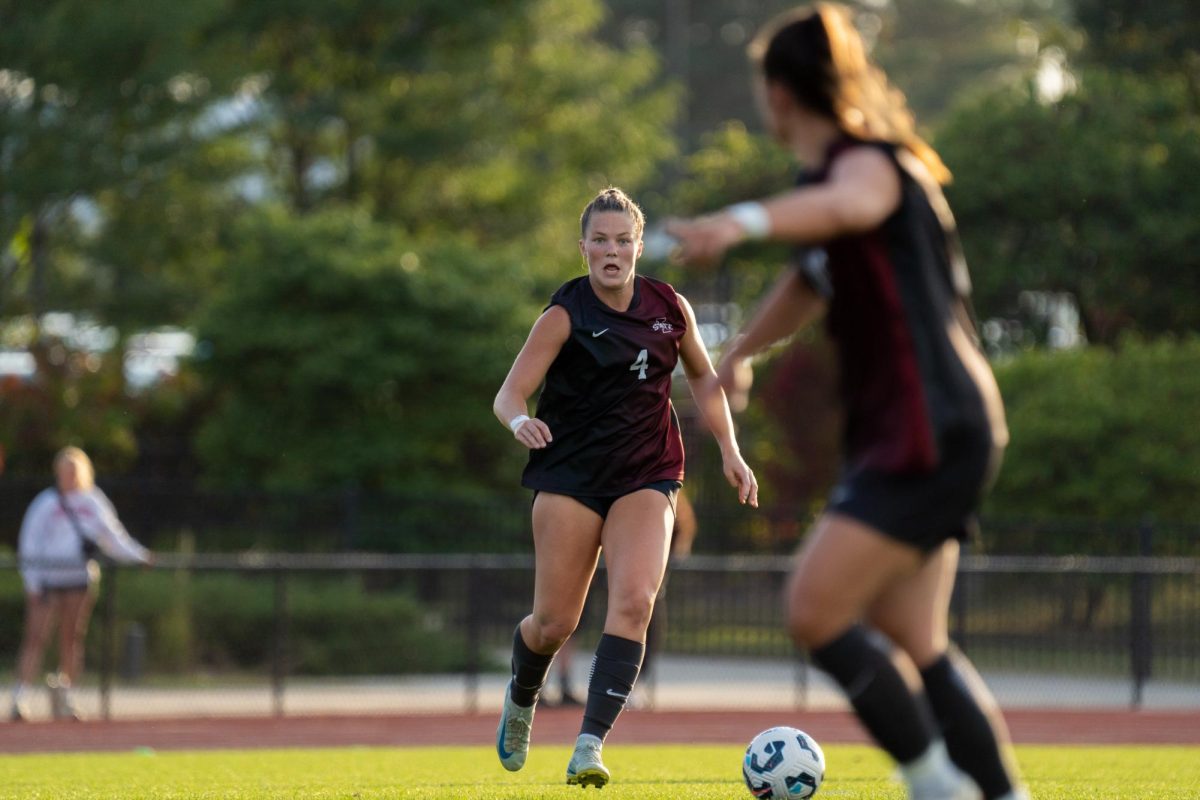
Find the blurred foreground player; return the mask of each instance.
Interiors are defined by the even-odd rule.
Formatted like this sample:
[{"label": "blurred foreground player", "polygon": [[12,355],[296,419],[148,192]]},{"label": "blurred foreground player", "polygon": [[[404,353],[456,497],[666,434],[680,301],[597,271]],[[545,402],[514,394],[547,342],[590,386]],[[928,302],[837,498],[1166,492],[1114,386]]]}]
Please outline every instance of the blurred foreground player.
[{"label": "blurred foreground player", "polygon": [[[601,747],[634,686],[644,657],[646,628],[666,565],[676,497],[684,476],[684,455],[679,426],[670,398],[672,372],[680,358],[696,403],[722,451],[724,473],[743,504],[757,505],[757,481],[739,453],[726,400],[699,335],[692,307],[667,284],[635,274],[645,220],[639,207],[622,191],[611,187],[599,193],[582,211],[580,248],[588,273],[560,286],[533,327],[494,402],[495,415],[531,453],[521,483],[534,491],[532,514],[535,561],[533,610],[515,630],[510,681],[497,734],[497,752],[504,767],[515,772],[525,764],[535,706],[555,653],[575,629],[602,549],[605,557],[609,596],[603,632],[595,653],[581,730],[567,769],[567,784],[604,787],[610,776],[601,759]],[[527,415],[527,401],[543,384],[534,418]]]},{"label": "blurred foreground player", "polygon": [[[709,216],[668,224],[683,261],[708,264],[745,238],[796,243],[794,266],[783,275],[722,359],[718,374],[730,395],[749,389],[749,357],[824,315],[840,362],[846,418],[844,471],[823,513],[801,548],[788,590],[789,632],[821,668],[841,683],[862,722],[899,765],[913,800],[1010,800],[1024,796],[1004,755],[1008,737],[993,700],[966,659],[949,647],[947,617],[961,541],[972,527],[983,493],[994,477],[1007,437],[1002,403],[993,375],[979,348],[968,305],[969,281],[941,186],[950,176],[935,152],[918,137],[903,98],[868,59],[847,8],[821,4],[781,17],[756,39],[751,51],[758,67],[756,90],[768,129],[806,168],[796,189],[760,202],[741,203]],[[863,626],[865,621],[897,646],[894,659]]]}]

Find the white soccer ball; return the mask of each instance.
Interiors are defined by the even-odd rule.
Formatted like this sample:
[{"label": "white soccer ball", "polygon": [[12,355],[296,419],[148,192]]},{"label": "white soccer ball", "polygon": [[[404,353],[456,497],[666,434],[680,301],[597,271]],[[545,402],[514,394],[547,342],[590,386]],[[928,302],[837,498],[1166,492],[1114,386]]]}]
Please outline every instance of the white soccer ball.
[{"label": "white soccer ball", "polygon": [[795,728],[782,726],[768,729],[757,735],[747,748],[743,762],[743,777],[751,793],[758,799],[797,800],[814,796],[823,781],[825,770],[825,757],[819,745],[811,736]]}]

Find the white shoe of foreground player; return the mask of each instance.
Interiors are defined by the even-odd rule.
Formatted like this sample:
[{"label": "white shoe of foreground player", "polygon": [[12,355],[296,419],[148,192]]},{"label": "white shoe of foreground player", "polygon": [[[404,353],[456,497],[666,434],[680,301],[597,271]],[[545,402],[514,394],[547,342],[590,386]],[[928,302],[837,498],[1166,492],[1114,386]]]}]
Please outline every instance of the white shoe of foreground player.
[{"label": "white shoe of foreground player", "polygon": [[909,789],[910,800],[983,800],[983,795],[972,779],[965,774],[956,770],[943,776],[941,780],[924,782],[920,785],[910,784]]},{"label": "white shoe of foreground player", "polygon": [[610,774],[601,759],[602,743],[598,737],[582,733],[577,740],[575,748],[567,768],[567,785],[579,785],[582,789],[590,785],[601,789],[609,782]]},{"label": "white shoe of foreground player", "polygon": [[511,681],[506,689],[502,713],[497,732],[496,748],[499,759],[504,768],[510,771],[518,771],[524,766],[528,753],[535,706],[521,707],[511,699]]}]

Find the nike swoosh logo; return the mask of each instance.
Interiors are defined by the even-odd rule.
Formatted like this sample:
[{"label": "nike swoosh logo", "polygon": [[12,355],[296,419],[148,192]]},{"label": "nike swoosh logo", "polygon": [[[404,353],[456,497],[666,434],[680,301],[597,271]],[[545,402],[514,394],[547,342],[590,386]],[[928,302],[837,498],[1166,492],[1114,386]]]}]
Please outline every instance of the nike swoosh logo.
[{"label": "nike swoosh logo", "polygon": [[606,328],[598,332],[592,332],[592,337],[595,338],[600,336],[607,332],[610,329]]},{"label": "nike swoosh logo", "polygon": [[502,760],[506,760],[512,756],[511,752],[504,749],[504,734],[507,722],[507,709],[503,713],[497,736],[497,750],[499,755]]},{"label": "nike swoosh logo", "polygon": [[610,688],[606,690],[606,694],[613,697],[624,700],[628,699],[628,694],[623,694],[615,692]]}]

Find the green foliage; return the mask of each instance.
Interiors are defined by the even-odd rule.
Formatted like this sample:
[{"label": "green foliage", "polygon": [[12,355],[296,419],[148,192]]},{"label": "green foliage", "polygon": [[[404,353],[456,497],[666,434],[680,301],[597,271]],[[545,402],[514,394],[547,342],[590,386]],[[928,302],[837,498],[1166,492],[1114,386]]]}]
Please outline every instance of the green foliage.
[{"label": "green foliage", "polygon": [[[370,590],[356,575],[326,579],[291,575],[286,582],[287,668],[290,675],[376,675],[452,671],[464,668],[466,655],[462,637],[448,632],[403,589]],[[212,671],[253,671],[264,675],[270,666],[278,630],[273,575],[175,574],[158,572],[138,575],[124,572],[118,579],[117,628],[123,631],[131,621],[143,625],[147,635],[147,670],[152,673],[173,674]]]},{"label": "green foliage", "polygon": [[1191,108],[1186,81],[1176,77],[1147,78],[1088,71],[1081,76],[1081,89],[1053,104],[1038,101],[1032,84],[989,92],[960,107],[939,133],[938,144],[956,179],[949,192],[962,231],[983,317],[1011,314],[1022,289],[1073,292],[1082,309],[1086,332],[1092,342],[1112,343],[1128,328],[1152,334],[1200,329],[1200,274],[1191,266],[1200,243],[1200,198],[1192,189],[1192,176],[1200,174],[1200,116]]},{"label": "green foliage", "polygon": [[202,29],[211,21],[217,0],[182,0],[148,14],[141,3],[125,0],[99,5],[79,0],[55,0],[34,5],[5,3],[0,25],[0,273],[0,313],[87,307],[101,297],[108,298],[119,286],[88,269],[74,240],[95,220],[95,210],[86,203],[102,191],[120,191],[163,169],[193,145],[193,121],[211,102],[207,79],[191,73]]},{"label": "green foliage", "polygon": [[[1000,475],[986,507],[990,515],[1026,519],[1079,518],[1128,522],[1150,515],[1162,521],[1188,522],[1195,519],[1195,499],[1200,492],[1200,428],[1186,423],[1200,404],[1200,338],[1145,343],[1125,338],[1118,350],[1095,348],[1061,352],[1030,351],[997,365],[996,371],[1006,403],[1012,439]],[[1044,545],[1051,545],[1054,537],[1045,537]],[[1079,543],[1061,542],[1068,549]]]},{"label": "green foliage", "polygon": [[487,488],[500,474],[512,476],[514,451],[491,415],[491,402],[537,310],[526,305],[528,290],[517,265],[450,240],[421,245],[360,213],[333,211],[297,219],[278,214],[255,215],[236,231],[227,269],[227,284],[207,309],[198,326],[208,356],[200,367],[216,393],[216,407],[200,432],[199,451],[219,482],[286,488],[337,487],[353,482],[367,489]]},{"label": "green foliage", "polygon": [[187,422],[203,401],[201,388],[187,371],[158,385],[154,392],[131,395],[126,391],[120,358],[113,354],[101,354],[78,350],[56,337],[45,336],[32,343],[31,350],[39,365],[36,379],[27,382],[11,377],[0,378],[0,440],[6,447],[6,470],[12,475],[36,476],[50,482],[52,456],[62,447],[71,444],[86,447],[103,482],[103,476],[128,469],[139,457],[138,435],[149,432],[168,433]]},{"label": "green foliage", "polygon": [[1075,18],[1088,39],[1084,55],[1092,62],[1116,68],[1126,68],[1144,72],[1163,71],[1190,73],[1193,87],[1200,90],[1200,20],[1192,0],[1160,0],[1154,3],[1145,3],[1138,0],[1073,0]]}]

